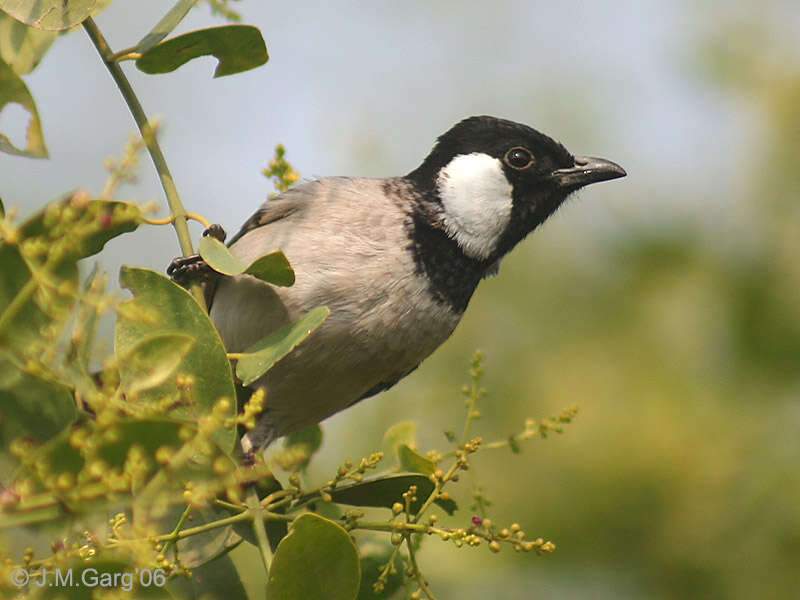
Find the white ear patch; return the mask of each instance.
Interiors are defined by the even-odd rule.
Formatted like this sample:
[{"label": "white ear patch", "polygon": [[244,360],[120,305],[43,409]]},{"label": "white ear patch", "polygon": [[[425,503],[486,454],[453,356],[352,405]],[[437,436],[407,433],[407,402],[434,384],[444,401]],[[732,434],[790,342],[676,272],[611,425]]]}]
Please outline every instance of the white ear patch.
[{"label": "white ear patch", "polygon": [[499,160],[483,153],[455,156],[440,172],[436,183],[444,210],[444,223],[446,232],[456,240],[466,255],[478,259],[486,259],[495,248],[500,237],[509,223],[512,207],[512,187],[505,175]]}]

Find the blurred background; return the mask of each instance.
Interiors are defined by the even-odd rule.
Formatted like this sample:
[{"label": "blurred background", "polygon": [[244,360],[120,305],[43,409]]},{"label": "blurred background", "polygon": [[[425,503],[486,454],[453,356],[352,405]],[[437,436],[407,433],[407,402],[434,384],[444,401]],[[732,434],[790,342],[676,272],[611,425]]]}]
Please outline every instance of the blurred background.
[{"label": "blurred background", "polygon": [[[555,137],[574,153],[601,156],[624,165],[628,178],[586,188],[504,261],[500,276],[482,283],[454,337],[404,383],[325,422],[326,444],[310,475],[322,477],[349,455],[354,460],[380,447],[383,431],[397,420],[418,420],[421,450],[447,447],[442,430],[461,427],[469,358],[476,347],[485,351],[487,397],[475,431],[491,441],[521,430],[525,417],[544,418],[577,403],[580,413],[563,435],[527,443],[519,456],[500,449],[477,456],[475,474],[493,503],[490,517],[500,525],[518,521],[529,536],[555,542],[556,553],[542,557],[426,543],[419,558],[439,598],[796,598],[800,587],[800,40],[800,11],[795,0],[560,2],[398,2],[236,3],[245,21],[261,29],[272,59],[265,67],[212,81],[213,58],[195,60],[169,76],[148,76],[125,67],[149,115],[162,117],[162,144],[185,205],[233,233],[273,189],[260,173],[278,142],[287,146],[287,157],[305,178],[332,175],[391,176],[409,172],[425,157],[436,137],[465,116],[488,113],[526,123]],[[62,36],[26,82],[38,105],[51,158],[43,161],[0,155],[0,197],[25,215],[72,188],[103,189],[105,157],[119,156],[135,124],[83,31]],[[100,259],[115,280],[120,263],[163,269],[179,251],[172,228],[146,227],[109,245]],[[132,45],[158,20],[170,3],[118,1],[96,19],[114,50]],[[142,156],[139,184],[123,189],[120,199],[164,202],[148,157]],[[25,136],[20,112],[10,106],[0,116],[0,129],[18,142]],[[201,4],[177,32],[223,23]],[[464,509],[451,523],[465,525],[471,515]],[[467,482],[456,499],[470,504]]]}]

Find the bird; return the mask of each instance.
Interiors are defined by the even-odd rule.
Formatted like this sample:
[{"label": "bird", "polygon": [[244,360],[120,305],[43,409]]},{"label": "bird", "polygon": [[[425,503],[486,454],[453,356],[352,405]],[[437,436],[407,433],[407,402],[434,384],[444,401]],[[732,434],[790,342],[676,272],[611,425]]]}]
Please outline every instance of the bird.
[{"label": "bird", "polygon": [[[292,287],[277,287],[248,275],[220,276],[205,284],[210,316],[229,353],[241,352],[278,328],[296,320],[315,307],[326,305],[330,310],[329,318],[250,387],[266,389],[265,407],[256,424],[241,439],[242,450],[249,455],[266,448],[276,439],[317,423],[359,401],[386,390],[411,373],[454,332],[480,280],[497,274],[503,257],[551,216],[573,192],[587,185],[626,176],[624,168],[605,159],[572,155],[560,142],[528,126],[492,116],[474,116],[458,122],[440,137],[420,165],[404,176],[384,178],[326,177],[300,184],[263,203],[228,243],[230,252],[247,264],[272,251],[283,250],[296,274]],[[176,259],[168,271],[176,280],[193,270],[185,259]]]}]

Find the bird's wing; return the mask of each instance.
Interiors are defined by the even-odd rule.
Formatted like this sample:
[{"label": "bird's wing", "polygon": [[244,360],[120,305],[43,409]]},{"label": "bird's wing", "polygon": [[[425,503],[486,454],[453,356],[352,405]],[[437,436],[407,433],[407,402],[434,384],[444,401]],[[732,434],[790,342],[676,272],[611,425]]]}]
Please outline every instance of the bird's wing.
[{"label": "bird's wing", "polygon": [[[301,282],[290,288],[281,288],[265,284],[248,276],[220,278],[211,292],[214,300],[209,303],[212,317],[229,351],[239,351],[262,338],[278,327],[291,321],[317,305],[307,306],[309,302]],[[297,186],[266,202],[251,216],[229,243],[232,253],[245,263],[249,263],[266,254],[282,249],[291,257],[299,254],[306,257],[313,248],[297,249],[303,246],[304,232],[315,227],[313,216],[322,211],[321,218],[326,217],[324,208],[331,200],[331,181],[319,180]],[[293,264],[296,273],[298,265]],[[317,262],[312,256],[311,263]]]},{"label": "bird's wing", "polygon": [[376,395],[391,388],[401,380],[417,369],[421,363],[419,363],[407,371],[393,377],[389,380],[380,382],[368,390],[362,395],[347,406],[347,408],[354,405],[363,400]]},{"label": "bird's wing", "polygon": [[231,246],[246,234],[256,229],[287,217],[304,208],[313,198],[319,186],[318,180],[297,186],[262,204],[259,208],[243,225],[239,231],[227,244]]},{"label": "bird's wing", "polygon": [[[297,186],[297,187],[284,193],[273,199],[268,200],[250,217],[245,222],[235,236],[228,241],[227,246],[231,247],[246,234],[258,228],[280,220],[291,215],[308,203],[313,195],[314,182]],[[204,285],[204,294],[207,307],[211,310],[219,284],[219,278],[215,278]]]}]

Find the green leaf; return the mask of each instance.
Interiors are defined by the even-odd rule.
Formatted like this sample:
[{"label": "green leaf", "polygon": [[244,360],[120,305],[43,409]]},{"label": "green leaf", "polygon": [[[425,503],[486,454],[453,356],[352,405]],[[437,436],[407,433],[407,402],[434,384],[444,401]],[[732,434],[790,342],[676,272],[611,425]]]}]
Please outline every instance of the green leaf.
[{"label": "green leaf", "polygon": [[223,243],[211,236],[203,236],[200,241],[198,248],[198,252],[205,262],[214,270],[225,275],[232,276],[247,274],[272,284],[287,287],[293,285],[295,278],[294,273],[283,252],[278,251],[262,256],[248,266],[233,255]]},{"label": "green leaf", "polygon": [[[191,567],[191,577],[178,576],[170,578],[166,585],[166,589],[174,600],[192,600],[200,598],[234,600],[249,600],[241,579],[242,574],[237,570],[229,554],[223,554],[211,561],[197,567]],[[184,564],[184,558],[181,554],[181,563]]]},{"label": "green leaf", "polygon": [[[395,502],[403,503],[402,494],[413,485],[417,486],[417,501],[411,504],[412,512],[418,510],[426,499],[434,489],[434,485],[427,476],[416,474],[392,474],[390,475],[381,475],[366,479],[361,482],[337,488],[330,492],[334,502],[348,505],[391,508]],[[452,499],[444,500],[438,499],[434,502],[451,515],[456,511],[457,505]]]},{"label": "green leaf", "polygon": [[300,430],[290,433],[284,439],[284,447],[289,448],[296,446],[303,446],[306,452],[310,455],[314,454],[321,446],[323,439],[323,434],[321,426],[318,423]]},{"label": "green leaf", "polygon": [[69,29],[79,24],[88,17],[105,7],[108,2],[99,2],[95,0],[37,0],[33,3],[29,0],[0,0],[0,9],[20,21],[32,27],[52,31],[60,31]]},{"label": "green leaf", "polygon": [[268,59],[266,46],[259,30],[255,27],[247,25],[228,25],[194,31],[168,40],[155,46],[143,54],[136,62],[137,69],[149,74],[157,74],[171,72],[192,59],[208,55],[214,55],[219,61],[214,73],[214,78],[246,71],[266,63]]},{"label": "green leaf", "polygon": [[437,469],[433,461],[415,451],[417,426],[415,422],[405,421],[396,424],[389,428],[384,435],[382,447],[385,456],[394,458],[405,471],[429,475]]},{"label": "green leaf", "polygon": [[[0,320],[5,321],[0,333],[11,348],[26,352],[35,345],[43,342],[40,331],[49,324],[61,324],[68,318],[75,299],[73,294],[53,293],[53,288],[60,282],[70,289],[78,289],[77,261],[100,251],[109,239],[136,228],[142,214],[136,205],[120,202],[88,201],[73,194],[65,200],[50,204],[21,225],[19,231],[22,243],[30,241],[32,245],[44,249],[45,255],[34,258],[22,255],[18,245],[0,244],[0,311]],[[43,286],[31,278],[31,269],[41,268],[48,261],[51,279],[50,286]]]},{"label": "green leaf", "polygon": [[[191,391],[193,401],[190,405],[177,407],[171,414],[193,420],[210,411],[213,405],[221,398],[227,398],[231,404],[230,416],[236,415],[236,396],[230,363],[220,337],[206,313],[188,292],[159,273],[147,269],[123,267],[120,273],[120,284],[133,292],[134,298],[121,303],[115,337],[115,348],[118,356],[129,356],[133,348],[144,339],[159,334],[174,334],[177,330],[194,339],[195,344],[182,359],[178,368],[179,372],[191,376],[193,383]],[[162,398],[166,394],[177,393],[177,386],[174,377],[161,385],[144,391],[139,395],[147,398]],[[232,428],[218,431],[216,441],[228,454],[233,451],[236,438],[236,431]]]},{"label": "green leaf", "polygon": [[[74,480],[84,466],[85,462],[80,452],[69,443],[70,429],[64,429],[37,448],[30,454],[24,457],[22,468],[14,475],[18,479],[26,475],[33,482],[38,484],[40,492],[43,488],[39,477],[39,473],[50,473],[54,477],[64,474],[70,474]],[[68,504],[63,498],[55,496],[51,490],[49,497],[53,501],[49,503],[38,503],[44,510],[43,514],[32,513],[32,522],[58,517],[61,512],[69,508]],[[28,510],[12,505],[8,511],[12,513],[18,508],[18,514],[14,516],[23,525],[26,521]],[[89,501],[81,508],[82,512],[88,510]],[[50,504],[50,508],[58,508],[56,511],[46,510]],[[13,520],[6,523],[13,524]]]},{"label": "green leaf", "polygon": [[141,337],[128,349],[124,355],[119,355],[119,369],[122,389],[132,398],[136,396],[141,392],[161,385],[169,378],[175,374],[195,342],[194,338],[184,333],[178,332],[160,332]]},{"label": "green leaf", "polygon": [[141,209],[134,204],[123,202],[94,200],[86,207],[87,215],[93,218],[97,223],[96,231],[80,240],[73,253],[73,258],[80,259],[100,253],[107,242],[121,234],[134,231],[142,221]]},{"label": "green leaf", "polygon": [[267,597],[284,600],[354,600],[358,593],[360,578],[360,564],[357,550],[348,533],[339,524],[307,512],[296,519],[288,536],[281,541],[273,560],[267,584]]},{"label": "green leaf", "polygon": [[[21,358],[32,352],[38,355],[42,340],[41,331],[51,325],[65,322],[69,317],[73,300],[59,294],[36,295],[38,287],[32,280],[28,264],[21,254],[19,247],[0,243],[0,318],[5,322],[0,335],[4,344]],[[54,274],[59,281],[77,285],[78,277],[77,264],[67,262],[54,269]]]},{"label": "green leaf", "polygon": [[[80,335],[74,336],[71,341],[70,356],[75,356],[75,366],[82,376],[90,377],[89,370],[91,358],[91,352],[97,335],[98,325],[100,318],[100,311],[97,306],[82,299],[79,304],[76,316],[76,332]],[[86,277],[83,287],[83,293],[91,292],[98,295],[103,295],[106,290],[107,280],[106,273],[98,274],[99,266],[96,262],[93,271]]]},{"label": "green leaf", "polygon": [[276,251],[261,257],[257,259],[247,267],[244,273],[278,286],[287,287],[292,286],[295,281],[295,274],[283,252],[281,251]]},{"label": "green leaf", "polygon": [[246,386],[257,380],[279,360],[286,355],[326,320],[330,313],[328,307],[322,306],[313,309],[296,322],[288,324],[278,329],[247,349],[245,353],[238,359],[236,367],[236,375],[242,382]]},{"label": "green leaf", "polygon": [[6,358],[0,352],[0,483],[7,484],[11,479],[12,472],[18,465],[18,461],[8,453],[11,442],[18,438],[25,438],[40,444],[47,442],[71,425],[77,417],[75,403],[69,390],[60,384],[42,379],[20,371]]},{"label": "green leaf", "polygon": [[234,276],[242,274],[247,269],[247,265],[234,256],[224,244],[210,235],[206,235],[201,238],[198,247],[198,253],[209,266],[216,271],[225,275]]},{"label": "green leaf", "polygon": [[0,151],[10,154],[35,158],[45,158],[49,156],[44,140],[39,116],[34,100],[23,81],[4,60],[0,59],[0,113],[8,104],[18,104],[29,113],[29,117],[25,149],[17,148],[6,135],[0,133]]},{"label": "green leaf", "polygon": [[[24,374],[17,366],[12,355],[7,353],[5,348],[0,347],[0,390],[10,390],[17,386],[20,381],[22,381]],[[2,417],[0,417],[0,428],[3,422]],[[2,408],[0,408],[0,414],[2,414]]]},{"label": "green leaf", "polygon": [[332,502],[317,501],[309,504],[309,510],[318,515],[336,522],[343,520],[345,511],[344,507]]},{"label": "green leaf", "polygon": [[322,443],[323,435],[322,429],[317,423],[311,426],[295,432],[291,433],[284,438],[284,449],[274,454],[274,462],[284,470],[293,471],[306,469],[312,457],[320,447]]},{"label": "green leaf", "polygon": [[146,52],[164,39],[180,22],[199,0],[178,0],[171,10],[157,23],[149,33],[140,40],[136,47],[138,52],[142,53]]},{"label": "green leaf", "polygon": [[[185,444],[182,432],[188,430],[192,437],[197,432],[191,423],[165,418],[136,417],[123,419],[113,423],[98,436],[91,448],[76,448],[70,442],[70,430],[66,430],[48,442],[25,460],[28,476],[36,480],[40,473],[55,477],[63,473],[71,474],[78,483],[73,486],[57,492],[61,503],[73,512],[87,513],[98,509],[97,504],[104,505],[110,502],[119,508],[129,504],[135,499],[130,490],[112,489],[102,494],[93,496],[94,507],[81,492],[81,486],[93,487],[92,481],[78,479],[78,473],[84,468],[85,460],[101,460],[109,471],[120,472],[125,466],[133,447],[139,453],[137,478],[139,485],[154,476],[162,467],[156,455],[162,447],[170,448],[175,452]],[[178,468],[171,468],[169,474],[173,496],[177,499],[182,499],[183,483],[190,478],[198,485],[214,475],[212,471],[190,462]]]},{"label": "green leaf", "polygon": [[0,219],[5,217],[5,210],[3,205],[2,198],[0,198]]},{"label": "green leaf", "polygon": [[[185,452],[180,460],[172,461],[170,457],[180,457],[183,445],[198,433],[192,423],[163,418],[120,418],[104,425],[95,422],[83,425],[83,431],[88,433],[91,444],[76,444],[72,436],[75,428],[69,427],[23,458],[21,476],[32,483],[37,499],[36,505],[13,504],[0,513],[0,527],[49,521],[58,527],[71,528],[73,518],[110,509],[121,510],[142,498],[142,490],[146,491],[156,482],[156,492],[147,508],[160,518],[174,505],[183,505],[185,481],[193,481],[197,486],[213,485],[218,477],[208,465],[225,456],[215,444],[209,447],[210,456],[198,453],[189,461]],[[181,543],[188,567],[226,551],[239,540],[229,528],[202,534]],[[117,484],[98,487],[96,480],[86,476],[86,463],[99,464],[105,473],[116,477]],[[134,452],[136,468],[133,479],[120,481],[119,476],[130,464]],[[51,483],[66,475],[74,484],[64,487],[53,487]],[[163,527],[166,531],[176,523],[173,519]],[[169,463],[163,467],[164,452]]]},{"label": "green leaf", "polygon": [[168,446],[176,450],[184,444],[180,432],[182,427],[188,426],[186,423],[166,418],[149,418],[138,417],[124,420],[114,424],[114,435],[105,439],[103,445],[98,448],[97,456],[106,462],[110,468],[123,467],[132,446],[138,446],[148,460],[150,472],[157,468],[158,462],[155,458],[156,452],[163,446]]},{"label": "green leaf", "polygon": [[382,443],[382,450],[386,459],[394,464],[399,460],[398,451],[400,445],[404,444],[410,447],[416,447],[416,441],[417,423],[409,421],[402,421],[393,425],[385,432]]},{"label": "green leaf", "polygon": [[[193,570],[212,561],[227,553],[239,545],[243,540],[231,526],[217,528],[201,533],[189,536],[177,542],[181,564]],[[192,520],[185,523],[184,528],[201,526],[231,516],[230,512],[211,503],[207,508],[193,508],[190,514]],[[186,506],[178,504],[174,508],[168,518],[158,519],[162,530],[171,532]],[[199,474],[202,479],[208,477],[207,472]]]},{"label": "green leaf", "polygon": [[422,473],[428,475],[432,474],[436,470],[436,466],[431,460],[417,452],[405,444],[401,444],[398,448],[398,455],[401,467],[405,470],[411,472]]},{"label": "green leaf", "polygon": [[0,56],[12,69],[17,75],[23,75],[31,72],[37,65],[57,37],[59,33],[28,27],[19,21],[4,13],[0,13]]},{"label": "green leaf", "polygon": [[25,239],[37,237],[55,242],[64,235],[66,228],[70,233],[77,234],[75,239],[70,240],[70,246],[62,259],[66,261],[76,261],[99,253],[108,241],[124,233],[134,231],[142,221],[141,209],[135,204],[117,201],[95,200],[85,201],[77,194],[71,194],[61,201],[52,203],[24,223],[19,230]]},{"label": "green leaf", "polygon": [[[275,552],[280,541],[287,535],[288,529],[288,525],[286,521],[276,520],[268,520],[264,522],[265,530],[271,551]],[[272,477],[266,477],[258,480],[254,483],[255,489],[259,500],[262,500],[269,495],[282,489],[283,488],[279,481]],[[259,545],[258,544],[254,530],[253,521],[236,522],[233,526],[233,531],[240,536],[245,541],[255,546]],[[274,510],[280,514],[285,514],[286,510],[286,506],[281,506]],[[231,514],[237,514],[233,511],[227,511]]]}]

